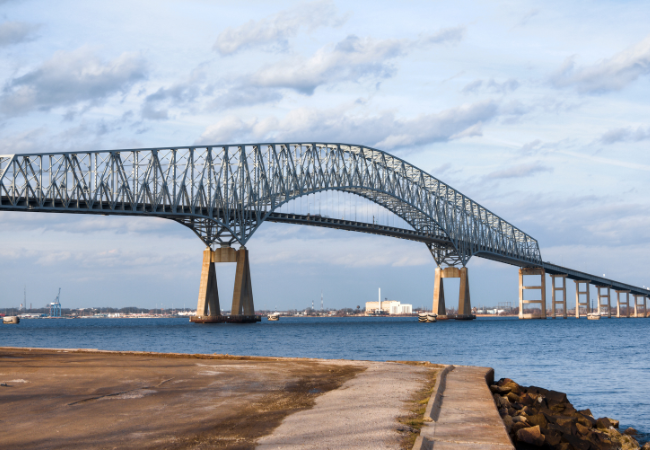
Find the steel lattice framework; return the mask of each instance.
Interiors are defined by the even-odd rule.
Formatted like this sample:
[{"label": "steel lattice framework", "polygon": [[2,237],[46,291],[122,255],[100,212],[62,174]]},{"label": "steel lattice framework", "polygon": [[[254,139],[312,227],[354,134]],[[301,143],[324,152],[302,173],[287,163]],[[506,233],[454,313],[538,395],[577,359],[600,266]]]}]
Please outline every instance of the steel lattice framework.
[{"label": "steel lattice framework", "polygon": [[[451,187],[403,160],[383,151],[362,146],[324,143],[271,143],[56,153],[0,155],[0,210],[117,215],[158,216],[176,221],[192,229],[208,246],[245,244],[264,221],[273,219],[276,210],[285,203],[301,196],[327,190],[337,190],[359,195],[386,208],[407,222],[420,240],[426,242],[438,265],[465,265],[471,256],[476,255],[511,263],[541,265],[540,249],[536,240]],[[362,223],[367,232],[372,232],[373,226]]]}]

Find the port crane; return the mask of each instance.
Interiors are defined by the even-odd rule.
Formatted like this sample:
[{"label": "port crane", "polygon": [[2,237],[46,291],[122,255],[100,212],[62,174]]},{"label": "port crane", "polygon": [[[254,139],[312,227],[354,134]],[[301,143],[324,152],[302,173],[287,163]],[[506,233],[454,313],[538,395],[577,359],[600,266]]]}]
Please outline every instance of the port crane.
[{"label": "port crane", "polygon": [[61,317],[61,313],[60,294],[61,289],[60,287],[57,295],[54,301],[49,304],[50,312],[50,317]]}]

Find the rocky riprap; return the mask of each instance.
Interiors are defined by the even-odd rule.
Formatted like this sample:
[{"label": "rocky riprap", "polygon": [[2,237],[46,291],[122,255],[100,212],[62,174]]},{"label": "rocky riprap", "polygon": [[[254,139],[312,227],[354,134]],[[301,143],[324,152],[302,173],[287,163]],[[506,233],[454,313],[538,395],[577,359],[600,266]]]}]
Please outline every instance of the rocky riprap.
[{"label": "rocky riprap", "polygon": [[517,450],[540,448],[564,450],[630,450],[637,449],[650,450],[650,443],[641,446],[632,436],[637,433],[630,427],[622,433],[618,431],[619,421],[604,417],[595,419],[589,410],[576,410],[568,400],[566,394],[533,386],[529,387],[520,386],[511,379],[505,378],[490,386],[497,407],[507,430]]}]

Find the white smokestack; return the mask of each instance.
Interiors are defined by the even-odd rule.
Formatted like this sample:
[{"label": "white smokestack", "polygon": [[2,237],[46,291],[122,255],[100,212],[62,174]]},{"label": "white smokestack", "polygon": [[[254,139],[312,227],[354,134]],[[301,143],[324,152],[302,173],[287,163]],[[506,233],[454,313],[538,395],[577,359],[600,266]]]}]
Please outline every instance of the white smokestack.
[{"label": "white smokestack", "polygon": [[379,288],[378,293],[378,308],[379,310],[383,309],[381,307],[381,288]]}]

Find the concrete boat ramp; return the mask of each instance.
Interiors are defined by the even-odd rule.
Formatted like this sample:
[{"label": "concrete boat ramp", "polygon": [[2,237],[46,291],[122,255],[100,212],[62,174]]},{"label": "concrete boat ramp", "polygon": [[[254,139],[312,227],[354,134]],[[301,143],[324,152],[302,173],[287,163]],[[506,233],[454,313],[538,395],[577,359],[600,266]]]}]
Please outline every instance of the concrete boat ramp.
[{"label": "concrete boat ramp", "polygon": [[487,384],[492,378],[492,369],[416,363],[247,357],[223,355],[190,355],[67,349],[23,349],[6,347],[0,349],[0,435],[5,448],[20,449],[158,448],[171,449],[342,449],[513,449]]}]

